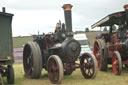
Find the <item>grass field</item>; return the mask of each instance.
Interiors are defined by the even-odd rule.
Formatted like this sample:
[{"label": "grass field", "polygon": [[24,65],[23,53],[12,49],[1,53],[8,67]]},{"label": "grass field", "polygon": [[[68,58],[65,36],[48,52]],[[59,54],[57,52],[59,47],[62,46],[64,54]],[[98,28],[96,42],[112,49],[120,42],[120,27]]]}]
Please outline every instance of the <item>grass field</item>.
[{"label": "grass field", "polygon": [[[76,71],[75,70],[71,76],[64,76],[64,77],[60,85],[127,85],[128,83],[128,68],[124,68],[122,74],[119,76],[114,75],[112,70],[110,67],[107,72],[103,72],[99,71],[97,75],[94,79],[90,79],[88,80],[83,78],[83,77],[80,70],[78,68]],[[52,85],[48,78],[47,72],[46,71],[42,71],[41,78],[39,79],[28,79],[24,77],[24,73],[22,63],[18,63],[20,64],[14,64],[15,74],[15,84],[13,85]],[[5,85],[8,85],[10,84],[7,84],[6,78],[4,78],[4,81]]]},{"label": "grass field", "polygon": [[29,36],[25,36],[27,37],[14,37],[13,40],[13,46],[14,48],[21,47],[22,47],[22,44],[23,46],[26,42],[31,41],[32,41],[33,38]]}]

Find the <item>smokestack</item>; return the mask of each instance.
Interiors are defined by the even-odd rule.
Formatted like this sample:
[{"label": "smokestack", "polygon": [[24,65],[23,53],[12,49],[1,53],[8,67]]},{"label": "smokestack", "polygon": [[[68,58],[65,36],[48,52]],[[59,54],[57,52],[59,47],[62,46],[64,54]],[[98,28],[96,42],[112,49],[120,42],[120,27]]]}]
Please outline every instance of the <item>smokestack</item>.
[{"label": "smokestack", "polygon": [[5,13],[6,11],[5,7],[2,7],[2,12]]},{"label": "smokestack", "polygon": [[126,15],[126,22],[128,27],[128,4],[124,6],[125,11]]},{"label": "smokestack", "polygon": [[72,37],[73,36],[72,27],[72,16],[71,12],[72,6],[71,4],[64,4],[62,8],[64,9],[65,20],[66,28],[67,36],[71,36]]}]

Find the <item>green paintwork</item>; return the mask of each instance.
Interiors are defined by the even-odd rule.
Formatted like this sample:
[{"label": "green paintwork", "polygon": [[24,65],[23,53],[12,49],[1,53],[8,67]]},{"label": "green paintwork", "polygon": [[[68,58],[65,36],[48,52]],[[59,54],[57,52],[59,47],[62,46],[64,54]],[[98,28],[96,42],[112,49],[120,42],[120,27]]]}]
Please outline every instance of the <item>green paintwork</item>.
[{"label": "green paintwork", "polygon": [[[12,18],[13,14],[6,13],[2,12],[0,12],[0,61],[7,60],[13,60],[13,53],[12,38],[12,28],[11,24],[12,22]],[[10,58],[7,57],[10,56]]]}]

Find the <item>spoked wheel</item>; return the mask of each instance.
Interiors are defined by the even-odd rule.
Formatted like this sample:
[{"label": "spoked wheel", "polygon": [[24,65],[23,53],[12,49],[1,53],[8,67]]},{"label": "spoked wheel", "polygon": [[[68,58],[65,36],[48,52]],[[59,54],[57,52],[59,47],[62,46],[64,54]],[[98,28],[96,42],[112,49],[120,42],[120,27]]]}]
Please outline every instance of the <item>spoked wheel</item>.
[{"label": "spoked wheel", "polygon": [[42,58],[40,49],[39,45],[35,42],[29,42],[25,45],[23,53],[23,64],[24,68],[25,76],[29,78],[39,78],[41,74],[42,66]]},{"label": "spoked wheel", "polygon": [[98,66],[97,61],[94,55],[92,54],[86,53],[82,55],[81,58],[80,63],[80,67],[82,74],[84,77],[84,78],[88,79],[93,78],[96,76],[98,69],[97,70]]},{"label": "spoked wheel", "polygon": [[112,59],[112,68],[115,75],[120,75],[122,70],[122,64],[121,57],[118,51],[114,51]]},{"label": "spoked wheel", "polygon": [[7,80],[8,84],[14,84],[14,78],[15,80],[14,74],[14,70],[12,66],[13,65],[8,65],[7,74]]},{"label": "spoked wheel", "polygon": [[94,48],[93,52],[97,60],[98,64],[98,69],[101,70],[101,61],[102,51],[101,44],[97,39],[97,42],[96,40],[94,44]]},{"label": "spoked wheel", "polygon": [[48,62],[48,76],[50,80],[53,84],[57,84],[60,83],[63,78],[63,65],[61,59],[60,60],[59,56],[55,55],[53,55],[49,57]]},{"label": "spoked wheel", "polygon": [[102,54],[104,53],[102,50],[102,44],[105,44],[103,43],[99,40],[96,40],[94,44],[94,48],[93,52],[97,60],[98,64],[98,69],[102,71],[106,71],[107,67],[106,68],[107,63],[104,57],[106,57]]},{"label": "spoked wheel", "polygon": [[73,71],[71,70],[65,70],[64,73],[64,75],[71,75]]}]

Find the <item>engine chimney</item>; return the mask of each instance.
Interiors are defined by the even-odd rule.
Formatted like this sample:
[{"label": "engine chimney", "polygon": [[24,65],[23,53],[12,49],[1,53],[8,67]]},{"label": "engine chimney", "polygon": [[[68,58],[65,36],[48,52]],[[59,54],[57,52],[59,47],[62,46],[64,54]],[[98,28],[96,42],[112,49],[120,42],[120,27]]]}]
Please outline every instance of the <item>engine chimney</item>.
[{"label": "engine chimney", "polygon": [[71,11],[72,5],[70,4],[64,4],[62,8],[64,9],[65,22],[66,26],[66,34],[67,32],[66,36],[68,37],[72,37],[73,36],[72,27],[72,18]]},{"label": "engine chimney", "polygon": [[128,4],[124,6],[125,11],[126,15],[126,22],[128,27]]},{"label": "engine chimney", "polygon": [[6,11],[5,7],[2,7],[2,12],[5,13]]}]

